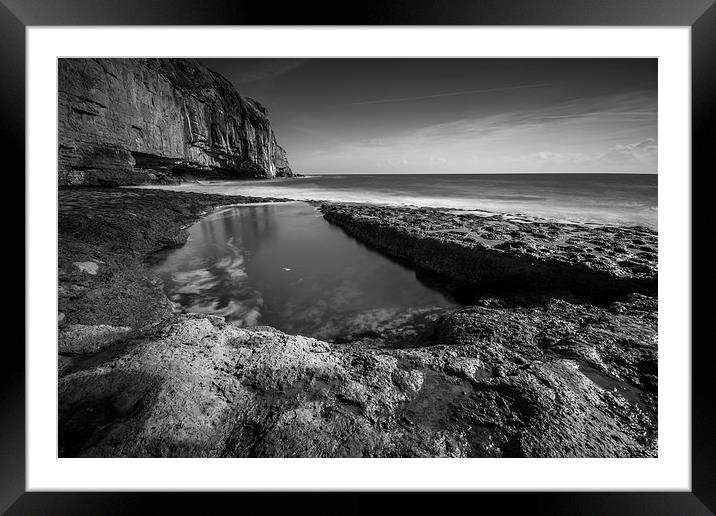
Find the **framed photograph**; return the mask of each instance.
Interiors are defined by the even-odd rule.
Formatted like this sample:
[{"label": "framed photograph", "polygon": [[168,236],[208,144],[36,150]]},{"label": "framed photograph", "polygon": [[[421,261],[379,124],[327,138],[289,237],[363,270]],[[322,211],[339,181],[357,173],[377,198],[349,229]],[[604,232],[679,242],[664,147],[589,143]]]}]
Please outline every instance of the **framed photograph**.
[{"label": "framed photograph", "polygon": [[[713,109],[716,9],[709,0],[639,2],[543,1],[368,4],[350,16],[316,5],[277,10],[244,2],[102,2],[1,0],[3,143],[24,174],[25,208],[25,350],[15,346],[3,366],[2,508],[10,514],[145,513],[150,500],[192,511],[218,492],[243,500],[261,491],[284,492],[289,504],[342,491],[359,505],[378,492],[465,492],[469,503],[524,503],[522,509],[547,514],[712,514],[716,507],[713,435],[714,409],[707,381],[710,345],[692,337],[692,170],[704,161]],[[187,490],[198,498],[169,498]]]}]

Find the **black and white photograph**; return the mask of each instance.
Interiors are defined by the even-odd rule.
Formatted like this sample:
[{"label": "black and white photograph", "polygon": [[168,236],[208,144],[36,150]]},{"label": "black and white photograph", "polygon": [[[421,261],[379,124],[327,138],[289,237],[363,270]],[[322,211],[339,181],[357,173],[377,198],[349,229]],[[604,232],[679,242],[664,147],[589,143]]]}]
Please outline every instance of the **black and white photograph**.
[{"label": "black and white photograph", "polygon": [[57,59],[58,283],[57,287],[58,453],[60,458],[207,457],[405,458],[410,457],[499,458],[658,458],[658,58],[77,58]]}]

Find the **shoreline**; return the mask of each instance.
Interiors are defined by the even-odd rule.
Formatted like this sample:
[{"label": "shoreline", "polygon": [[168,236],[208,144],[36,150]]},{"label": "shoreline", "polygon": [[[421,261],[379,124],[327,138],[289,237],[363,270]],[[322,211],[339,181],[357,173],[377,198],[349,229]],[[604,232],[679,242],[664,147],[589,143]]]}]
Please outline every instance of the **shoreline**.
[{"label": "shoreline", "polygon": [[[612,206],[608,203],[602,206],[598,203],[585,211],[584,206],[567,202],[558,210],[550,208],[552,202],[563,202],[565,197],[552,199],[548,188],[540,202],[503,202],[498,200],[501,196],[499,188],[495,198],[488,195],[470,200],[459,195],[439,195],[435,197],[427,193],[418,178],[431,174],[396,174],[391,177],[418,177],[417,189],[398,190],[388,195],[384,189],[392,186],[379,183],[374,188],[369,184],[355,183],[356,178],[385,177],[359,174],[347,175],[322,175],[313,177],[321,182],[304,186],[287,178],[278,178],[246,180],[243,187],[244,180],[207,181],[202,183],[181,183],[174,185],[144,185],[137,188],[203,193],[210,192],[222,194],[240,188],[242,194],[248,190],[253,196],[267,196],[312,202],[347,204],[363,204],[402,208],[427,208],[479,213],[537,221],[543,220],[563,224],[575,224],[587,226],[645,227],[653,231],[659,229],[655,205],[651,206],[646,198],[635,203],[642,205],[640,210],[623,207],[627,210],[616,218],[612,215],[611,209],[621,210],[620,205]],[[469,176],[475,180],[489,178],[491,174],[462,174],[454,177]],[[330,180],[344,177],[352,187],[347,189]],[[555,176],[547,174],[532,174],[536,177]],[[575,195],[585,195],[586,192],[574,191]],[[500,177],[514,177],[514,174],[504,175]],[[592,174],[595,178],[601,174]],[[540,182],[535,185],[540,189]]]},{"label": "shoreline", "polygon": [[[535,307],[506,305],[499,297],[440,316],[420,347],[399,349],[363,342],[331,344],[265,327],[235,328],[219,317],[176,313],[147,266],[148,257],[185,243],[187,227],[212,211],[236,204],[287,202],[283,199],[180,192],[148,188],[73,188],[60,190],[59,318],[60,334],[60,456],[655,456],[656,450],[656,300],[647,288],[621,288],[603,307],[554,299]],[[308,204],[321,207],[324,218],[379,249],[465,282],[464,261],[437,268],[435,256],[454,255],[457,248],[468,251],[466,261],[475,261],[474,250],[489,254],[488,270],[499,262],[517,263],[524,273],[527,263],[562,263],[554,272],[538,271],[553,280],[578,266],[579,252],[548,259],[534,234],[522,246],[493,250],[500,243],[470,241],[467,231],[449,232],[453,219],[437,217],[441,209],[412,209],[313,201]],[[646,259],[626,268],[616,256],[592,263],[600,278],[631,287],[657,279],[656,263]],[[496,236],[503,229],[503,243],[517,239],[501,226],[518,222],[468,214],[462,224],[481,224]],[[633,243],[637,231],[620,228],[621,236]],[[415,251],[430,239],[429,258]],[[607,229],[602,244],[617,245]],[[177,414],[171,422],[160,419],[168,411]],[[602,437],[597,444],[587,436],[596,432]],[[545,227],[545,237],[562,229]],[[374,217],[386,222],[376,229]],[[411,217],[419,213],[423,226]],[[605,231],[586,227],[585,232]]]}]

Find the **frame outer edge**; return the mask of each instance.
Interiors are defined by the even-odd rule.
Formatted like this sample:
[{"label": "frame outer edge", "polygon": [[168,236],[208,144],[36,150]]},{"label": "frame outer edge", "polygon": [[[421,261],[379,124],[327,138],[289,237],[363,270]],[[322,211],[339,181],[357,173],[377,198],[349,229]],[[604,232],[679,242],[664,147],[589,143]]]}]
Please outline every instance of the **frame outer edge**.
[{"label": "frame outer edge", "polygon": [[[706,208],[708,199],[704,199],[697,211],[693,192],[709,195],[708,189],[693,189],[694,179],[698,173],[702,184],[709,175],[713,176],[713,150],[716,104],[716,15],[716,3],[712,5],[692,26],[692,172],[692,243],[695,235],[708,235],[711,231],[704,224],[713,219],[713,211]],[[697,325],[701,327],[710,319],[713,306],[709,301],[698,303],[695,296],[696,290],[692,290],[692,471],[692,491],[712,512],[716,512],[716,440],[714,436],[716,425],[716,407],[713,396],[714,391],[713,374],[714,352],[710,338],[695,338]],[[692,277],[695,266],[705,271],[705,264],[696,261],[706,255],[694,253],[692,244]],[[698,291],[703,293],[707,286],[699,283]]]},{"label": "frame outer edge", "polygon": [[[16,0],[4,0],[0,5],[0,68],[4,73],[3,86],[0,90],[0,145],[5,151],[2,156],[19,157],[16,170],[24,170],[24,152],[17,152],[25,147],[25,24],[64,25],[67,21],[82,25],[97,24],[116,14],[118,18],[115,24],[130,24],[119,12],[112,14],[106,3],[85,12],[69,10],[62,16],[41,0],[25,0],[25,8]],[[684,25],[684,8],[693,14],[696,10],[702,14],[692,24],[692,159],[694,164],[707,157],[706,151],[713,142],[708,136],[713,128],[714,94],[716,90],[715,62],[716,36],[716,6],[712,1],[692,0],[688,2],[672,2],[668,13],[655,16],[652,10],[637,23],[633,22],[635,7],[640,1],[622,2],[631,8],[620,23],[615,20],[616,13],[594,14],[595,24],[604,24],[605,19],[617,24],[647,25],[651,24]],[[5,348],[6,356],[0,363],[0,405],[4,409],[0,429],[0,511],[4,511],[25,490],[25,418],[24,351]],[[716,475],[716,448],[713,433],[716,423],[710,377],[707,342],[693,349],[693,444],[692,467],[693,497],[688,496],[692,511],[697,508],[691,504],[696,501],[705,514],[716,506],[716,495],[712,483]],[[69,493],[23,495],[12,508],[18,509],[33,499],[54,513],[63,513],[62,502],[80,502]],[[223,17],[222,24],[237,23],[236,14],[244,24],[261,24],[264,11],[248,8],[247,13],[236,9],[228,19],[225,13],[217,13],[216,20]],[[572,504],[555,503],[554,497],[565,497],[588,501],[576,493],[533,494],[526,497],[545,500],[544,495],[550,500],[543,507],[563,508]],[[595,495],[615,502],[624,495],[642,497],[646,507],[654,508],[654,494],[636,493],[619,495],[604,493],[587,495],[593,501]],[[89,498],[106,497],[115,501],[121,495],[128,503],[131,499],[147,501],[148,494],[113,495],[96,493]],[[534,14],[531,22],[513,14],[511,24],[544,24],[544,11]],[[510,15],[503,10],[497,16],[486,16],[485,25],[509,24]],[[144,2],[144,8],[132,8],[133,22],[137,24],[155,23],[141,12],[147,8]],[[574,23],[573,12],[556,16],[555,25]],[[474,23],[481,15],[473,9],[463,18],[461,24]],[[686,501],[685,494],[663,493],[672,496],[671,501]],[[393,20],[403,14],[394,10],[385,12],[387,19]],[[176,21],[170,14],[162,24],[171,24]],[[208,23],[207,17],[200,17],[193,23]],[[617,514],[624,504],[617,503],[612,507]],[[419,23],[407,16],[404,24]],[[605,508],[602,504],[593,504],[592,509]],[[6,6],[10,2],[17,16]],[[54,5],[61,7],[63,2],[56,0]],[[583,13],[583,17],[589,18],[590,13]],[[461,10],[453,6],[452,12]]]},{"label": "frame outer edge", "polygon": [[[9,183],[6,187],[14,190],[17,198],[24,199],[25,187],[25,26],[4,4],[0,3],[0,67],[2,82],[0,89],[0,154],[3,158],[3,168],[9,172],[4,179]],[[0,512],[7,508],[15,499],[25,491],[25,366],[24,339],[25,319],[22,323],[16,322],[6,328],[14,328],[13,335],[8,330],[3,341],[3,355],[0,360],[0,426]],[[16,222],[7,225],[17,234],[6,236],[6,242],[15,242],[12,259],[15,264],[22,263],[24,284],[14,287],[22,289],[21,306],[25,314],[25,243],[24,208],[22,209],[23,225]],[[19,303],[15,297],[11,302],[16,308]],[[18,332],[22,337],[22,346],[17,337]],[[18,273],[15,281],[20,281]],[[7,157],[11,164],[5,163]]]},{"label": "frame outer edge", "polygon": [[430,0],[365,0],[348,8],[339,2],[329,1],[287,2],[278,7],[273,3],[255,0],[121,0],[2,0],[25,25],[383,25],[625,25],[690,26],[715,0],[452,0],[445,2]]}]

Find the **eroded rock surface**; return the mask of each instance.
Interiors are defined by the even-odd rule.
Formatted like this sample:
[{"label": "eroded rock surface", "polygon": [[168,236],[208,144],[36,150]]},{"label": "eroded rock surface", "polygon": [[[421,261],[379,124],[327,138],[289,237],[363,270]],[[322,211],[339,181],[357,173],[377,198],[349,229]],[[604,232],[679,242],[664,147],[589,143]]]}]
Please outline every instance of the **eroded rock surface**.
[{"label": "eroded rock surface", "polygon": [[[462,309],[415,314],[418,330],[407,337],[392,335],[390,324],[374,335],[336,343],[286,334],[269,327],[238,328],[219,317],[176,313],[147,267],[147,257],[164,248],[181,244],[186,237],[183,228],[216,205],[258,200],[149,190],[86,189],[60,191],[59,441],[60,456],[207,457],[649,457],[657,454],[657,300],[642,293],[624,294],[600,305],[563,298],[523,303],[488,297]],[[610,233],[614,245],[649,245],[651,234],[639,230]],[[466,248],[467,232],[458,232],[449,242]],[[616,278],[622,273],[613,262],[598,262]],[[74,264],[97,263],[96,275]],[[496,220],[487,227],[505,230],[505,222]],[[435,229],[445,227],[440,215],[434,218]],[[430,216],[426,213],[420,230],[427,231]],[[600,245],[611,256],[606,236]]]},{"label": "eroded rock surface", "polygon": [[290,176],[292,172],[284,149],[278,145],[265,108],[255,100],[240,95],[229,81],[194,60],[182,59],[95,59],[84,58],[58,60],[59,185],[127,185],[157,182],[175,182],[188,175],[232,178]]},{"label": "eroded rock surface", "polygon": [[557,288],[602,294],[608,296],[620,293],[639,292],[655,294],[657,285],[657,234],[646,227],[625,227],[571,224],[541,219],[526,220],[502,215],[477,215],[472,213],[428,208],[402,208],[341,204],[322,204],[321,209],[326,219],[360,240],[394,256],[405,259],[422,268],[468,283],[498,283],[503,286],[516,285],[523,287]]},{"label": "eroded rock surface", "polygon": [[[538,314],[502,308],[473,308],[454,313],[440,322],[437,341],[412,349],[370,349],[330,344],[305,337],[288,335],[271,328],[236,328],[219,318],[184,315],[136,334],[98,354],[72,357],[59,379],[61,455],[98,456],[247,456],[318,457],[350,456],[565,457],[617,457],[650,456],[656,453],[655,385],[642,390],[645,374],[653,374],[656,356],[655,323],[646,312],[610,319],[609,312],[563,303]],[[573,316],[590,319],[580,324]]]}]

